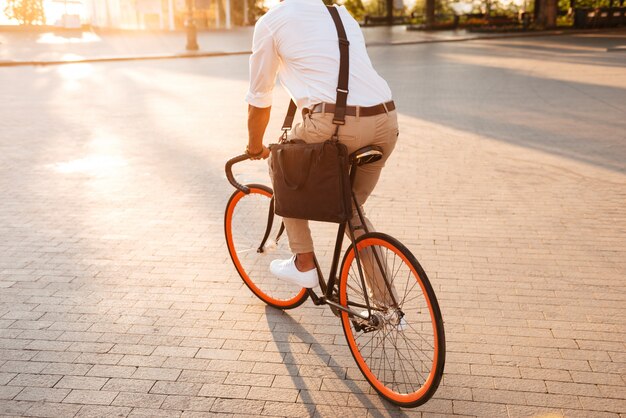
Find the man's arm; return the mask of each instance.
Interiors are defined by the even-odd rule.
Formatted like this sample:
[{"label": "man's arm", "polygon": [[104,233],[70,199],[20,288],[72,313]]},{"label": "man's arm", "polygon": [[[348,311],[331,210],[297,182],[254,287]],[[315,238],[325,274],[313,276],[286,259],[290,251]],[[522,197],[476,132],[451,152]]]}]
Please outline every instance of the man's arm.
[{"label": "man's arm", "polygon": [[248,107],[248,133],[249,137],[247,151],[248,155],[254,155],[257,157],[250,157],[253,159],[266,159],[269,155],[269,149],[263,145],[263,137],[270,118],[271,107],[261,108],[250,105]]},{"label": "man's arm", "polygon": [[279,59],[271,31],[264,22],[264,16],[256,23],[253,37],[252,54],[250,58],[250,87],[245,99],[249,103],[248,112],[248,131],[249,135],[247,151],[249,155],[254,155],[254,159],[266,159],[269,155],[269,150],[263,146],[263,137],[269,121],[272,99],[272,92],[275,86],[279,63]]}]

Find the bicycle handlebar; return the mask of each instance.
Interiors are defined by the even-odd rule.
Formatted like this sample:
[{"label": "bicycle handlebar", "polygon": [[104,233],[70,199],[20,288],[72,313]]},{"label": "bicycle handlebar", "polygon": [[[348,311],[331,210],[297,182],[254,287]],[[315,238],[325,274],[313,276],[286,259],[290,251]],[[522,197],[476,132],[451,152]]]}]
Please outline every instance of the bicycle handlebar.
[{"label": "bicycle handlebar", "polygon": [[231,185],[232,185],[237,189],[241,191],[246,194],[251,193],[248,187],[237,182],[234,177],[232,171],[232,166],[235,164],[249,159],[249,156],[247,154],[243,154],[230,159],[226,162],[225,168],[226,176]]}]

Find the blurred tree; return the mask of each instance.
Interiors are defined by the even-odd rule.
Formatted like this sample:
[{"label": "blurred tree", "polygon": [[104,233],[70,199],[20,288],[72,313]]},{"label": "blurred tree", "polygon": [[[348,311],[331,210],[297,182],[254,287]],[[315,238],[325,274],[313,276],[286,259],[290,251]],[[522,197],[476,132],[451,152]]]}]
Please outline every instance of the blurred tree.
[{"label": "blurred tree", "polygon": [[538,27],[546,29],[556,27],[557,11],[557,0],[535,0],[534,5],[535,23]]},{"label": "blurred tree", "polygon": [[43,0],[7,0],[7,5],[4,10],[5,15],[10,19],[17,20],[21,25],[45,24],[45,16],[43,4]]},{"label": "blurred tree", "polygon": [[358,21],[362,21],[366,12],[365,6],[361,0],[346,0],[343,4],[353,17]]},{"label": "blurred tree", "polygon": [[435,22],[435,15],[436,1],[434,0],[425,0],[425,23],[427,27],[432,27]]}]

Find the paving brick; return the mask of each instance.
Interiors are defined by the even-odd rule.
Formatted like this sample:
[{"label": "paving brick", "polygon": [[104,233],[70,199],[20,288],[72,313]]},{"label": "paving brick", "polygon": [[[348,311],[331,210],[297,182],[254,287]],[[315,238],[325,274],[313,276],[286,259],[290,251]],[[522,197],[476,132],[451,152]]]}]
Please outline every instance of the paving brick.
[{"label": "paving brick", "polygon": [[588,396],[600,396],[600,392],[596,385],[589,384],[573,383],[559,382],[555,382],[547,381],[546,384],[549,393],[566,394]]},{"label": "paving brick", "polygon": [[547,407],[566,408],[580,408],[580,403],[577,397],[572,395],[552,394],[535,393],[527,392],[525,394],[527,405]]},{"label": "paving brick", "polygon": [[32,360],[36,362],[55,362],[70,363],[75,361],[80,355],[80,353],[74,352],[69,352],[47,351],[41,351],[34,356]]},{"label": "paving brick", "polygon": [[87,374],[88,376],[103,377],[111,377],[126,378],[131,376],[137,369],[137,367],[131,366],[123,366],[101,365],[94,365]]},{"label": "paving brick", "polygon": [[111,378],[105,384],[102,389],[107,391],[128,392],[133,392],[148,393],[153,386],[155,382],[151,380],[135,379]]},{"label": "paving brick", "polygon": [[33,387],[52,387],[62,378],[58,375],[36,374],[19,374],[12,379],[8,384],[12,386]]},{"label": "paving brick", "polygon": [[319,405],[347,406],[349,397],[348,393],[322,391],[316,390],[300,390],[298,397],[298,401],[307,404],[313,404],[319,407]]},{"label": "paving brick", "polygon": [[202,371],[207,369],[211,360],[205,359],[192,358],[178,357],[168,357],[162,365],[162,367],[183,369],[190,370],[197,370]]},{"label": "paving brick", "polygon": [[23,373],[36,374],[41,373],[43,369],[47,366],[47,363],[34,362],[18,361],[13,361],[11,360],[6,362],[0,366],[0,371],[4,372],[15,373]]},{"label": "paving brick", "polygon": [[21,401],[17,401],[3,400],[0,404],[0,414],[8,416],[24,416],[27,410],[34,406],[34,402]]},{"label": "paving brick", "polygon": [[204,384],[197,395],[202,396],[218,398],[239,399],[246,399],[248,394],[250,390],[250,386],[231,385]]},{"label": "paving brick", "polygon": [[354,418],[359,417],[367,416],[368,410],[365,408],[343,407],[333,407],[326,405],[321,405],[316,408],[314,417],[332,417],[337,415],[342,416]]},{"label": "paving brick", "polygon": [[521,367],[520,371],[522,378],[526,379],[547,380],[553,380],[558,381],[571,382],[572,380],[570,372],[566,370],[554,369],[528,368]]},{"label": "paving brick", "polygon": [[594,397],[580,396],[579,399],[583,409],[587,411],[602,411],[606,412],[619,413],[623,414],[626,409],[626,398],[618,399],[606,398]]},{"label": "paving brick", "polygon": [[602,373],[588,372],[581,372],[572,370],[574,371],[570,371],[570,375],[572,376],[572,380],[576,383],[590,383],[621,386],[625,383],[624,382],[619,374]]},{"label": "paving brick", "polygon": [[531,406],[513,405],[507,405],[508,415],[511,418],[543,417],[562,417],[564,416],[561,409],[557,408],[548,408]]},{"label": "paving brick", "polygon": [[[206,370],[216,371],[235,372],[247,373],[252,371],[259,363],[247,362],[241,361],[219,360],[211,360]],[[258,371],[259,373],[263,373],[262,371]]]},{"label": "paving brick", "polygon": [[271,401],[284,402],[295,402],[298,396],[299,391],[294,389],[267,388],[261,387],[252,387],[247,395],[247,399],[251,399]]},{"label": "paving brick", "polygon": [[38,402],[28,409],[24,415],[26,416],[43,417],[55,418],[60,417],[71,417],[76,415],[80,411],[81,407],[80,405],[76,405],[42,402]]},{"label": "paving brick", "polygon": [[275,376],[273,375],[258,374],[242,373],[229,373],[226,378],[224,382],[225,384],[240,385],[247,385],[259,387],[267,387],[271,386]]},{"label": "paving brick", "polygon": [[480,402],[487,402],[495,404],[499,403],[517,405],[526,405],[526,400],[524,392],[504,390],[499,390],[476,388],[472,389],[473,398],[472,400]]},{"label": "paving brick", "polygon": [[37,354],[36,352],[32,352],[21,350],[12,350],[2,349],[0,352],[0,360],[8,360],[27,361],[33,358]]},{"label": "paving brick", "polygon": [[504,377],[517,378],[521,377],[520,372],[518,368],[513,366],[504,366],[484,365],[470,364],[471,374],[476,375],[499,377]]},{"label": "paving brick", "polygon": [[265,403],[261,415],[294,417],[312,416],[315,410],[315,405],[269,401]]},{"label": "paving brick", "polygon": [[64,403],[82,404],[103,405],[110,405],[113,400],[118,396],[118,392],[93,390],[87,390],[73,389],[63,400]]},{"label": "paving brick", "polygon": [[55,387],[58,388],[76,389],[95,390],[100,390],[106,382],[108,380],[106,378],[94,377],[72,376],[65,376],[59,380]]},{"label": "paving brick", "polygon": [[137,366],[150,367],[157,368],[162,366],[167,357],[150,355],[149,356],[137,355],[125,355],[117,364],[123,366]]},{"label": "paving brick", "polygon": [[96,342],[76,342],[71,344],[67,350],[72,351],[92,353],[108,353],[114,345],[112,343]]},{"label": "paving brick", "polygon": [[564,416],[568,417],[591,418],[616,418],[621,415],[614,413],[609,412],[591,411],[578,410],[566,409],[562,409]]},{"label": "paving brick", "polygon": [[179,411],[168,410],[148,408],[134,408],[128,416],[130,418],[173,418],[180,417],[183,412]]},{"label": "paving brick", "polygon": [[165,395],[153,394],[123,392],[116,396],[111,405],[132,407],[149,408],[159,408],[161,404],[162,404],[166,397]]},{"label": "paving brick", "polygon": [[34,401],[38,402],[42,401],[53,402],[61,402],[70,393],[70,389],[45,388],[31,387],[33,388],[26,387],[14,398],[15,400]]},{"label": "paving brick", "polygon": [[198,395],[202,385],[198,383],[174,382],[159,381],[151,388],[150,393],[172,395],[179,395],[194,396]]},{"label": "paving brick", "polygon": [[19,393],[24,389],[24,387],[18,386],[0,386],[0,399],[8,400],[12,399]]},{"label": "paving brick", "polygon": [[173,369],[150,367],[138,367],[137,369],[130,377],[134,379],[164,380],[176,381],[182,370],[177,369]]},{"label": "paving brick", "polygon": [[42,371],[42,373],[46,374],[61,375],[74,375],[81,376],[86,374],[93,366],[88,364],[61,363],[60,363],[48,363]]},{"label": "paving brick", "polygon": [[168,395],[161,406],[162,409],[192,411],[202,411],[209,412],[215,401],[215,398],[197,397],[173,395]]},{"label": "paving brick", "polygon": [[120,354],[112,354],[108,353],[104,354],[94,353],[81,353],[78,358],[74,361],[78,363],[96,364],[109,365],[113,365],[117,364],[121,360],[123,356]]},{"label": "paving brick", "polygon": [[5,385],[14,378],[17,374],[15,373],[0,373],[0,385]]},{"label": "paving brick", "polygon": [[227,372],[206,371],[196,370],[183,370],[180,375],[177,381],[184,382],[204,383],[208,384],[212,383],[216,383],[220,384],[224,382],[228,374]]},{"label": "paving brick", "polygon": [[198,349],[193,347],[178,347],[164,346],[156,347],[152,355],[156,356],[175,357],[192,357],[197,356]]},{"label": "paving brick", "polygon": [[197,352],[196,357],[198,358],[205,359],[228,360],[237,360],[241,354],[241,350],[234,350],[212,349],[202,348]]},{"label": "paving brick", "polygon": [[77,414],[74,416],[82,418],[97,418],[120,417],[127,417],[131,412],[131,408],[125,407],[112,406],[90,405],[86,405],[81,407]]},{"label": "paving brick", "polygon": [[539,392],[547,392],[546,385],[543,380],[521,379],[502,378],[496,377],[494,380],[494,384],[496,389],[505,390]]},{"label": "paving brick", "polygon": [[261,413],[264,405],[264,401],[236,399],[216,399],[211,408],[211,412],[221,413],[248,414],[257,415]]},{"label": "paving brick", "polygon": [[150,345],[128,344],[115,344],[108,352],[116,354],[131,354],[136,355],[147,356],[151,355],[154,351],[156,347]]},{"label": "paving brick", "polygon": [[503,416],[507,416],[507,409],[505,404],[477,402],[461,401],[453,401],[453,409],[455,414],[464,414],[468,415],[488,417]]}]

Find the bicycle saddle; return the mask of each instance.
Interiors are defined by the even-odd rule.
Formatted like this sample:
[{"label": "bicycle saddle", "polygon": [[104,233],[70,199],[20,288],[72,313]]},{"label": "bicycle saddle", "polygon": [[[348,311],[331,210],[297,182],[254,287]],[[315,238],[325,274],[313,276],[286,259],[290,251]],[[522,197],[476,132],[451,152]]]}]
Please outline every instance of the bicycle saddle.
[{"label": "bicycle saddle", "polygon": [[357,150],[350,155],[350,163],[356,163],[357,166],[360,166],[378,161],[382,158],[383,154],[381,147],[373,145],[363,147]]}]

